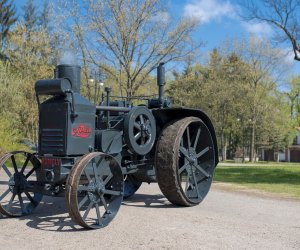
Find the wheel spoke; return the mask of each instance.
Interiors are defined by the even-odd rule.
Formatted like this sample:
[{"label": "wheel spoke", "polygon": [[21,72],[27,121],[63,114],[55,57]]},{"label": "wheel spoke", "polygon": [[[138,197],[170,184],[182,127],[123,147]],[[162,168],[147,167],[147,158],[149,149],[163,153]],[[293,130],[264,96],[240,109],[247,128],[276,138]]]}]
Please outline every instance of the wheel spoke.
[{"label": "wheel spoke", "polygon": [[197,159],[204,155],[205,153],[209,151],[209,147],[206,147],[206,148],[199,152],[196,156]]},{"label": "wheel spoke", "polygon": [[93,181],[92,180],[89,174],[86,170],[85,168],[84,171],[84,172],[89,182]]},{"label": "wheel spoke", "polygon": [[106,212],[108,209],[108,207],[106,201],[103,194],[102,196],[101,194],[100,198],[103,204],[103,207],[104,205]]},{"label": "wheel spoke", "polygon": [[97,218],[98,223],[96,224],[100,225],[100,220],[101,218],[99,206],[97,202],[96,201],[95,206],[97,217]]},{"label": "wheel spoke", "polygon": [[188,147],[188,152],[191,146],[190,135],[190,131],[188,126],[187,129],[187,133]]},{"label": "wheel spoke", "polygon": [[26,213],[23,201],[21,194],[19,192],[18,197],[20,203],[22,214]]},{"label": "wheel spoke", "polygon": [[6,166],[7,165],[2,165],[3,170],[4,170],[9,177],[13,176],[12,175],[11,173]]},{"label": "wheel spoke", "polygon": [[178,172],[179,176],[185,169],[186,171],[186,169],[189,164],[190,163],[188,163],[184,164],[181,168],[179,168]]},{"label": "wheel spoke", "polygon": [[16,194],[13,194],[11,198],[7,207],[6,206],[6,210],[10,211],[9,210],[11,209],[13,201],[14,201]]},{"label": "wheel spoke", "polygon": [[205,177],[209,178],[210,176],[203,168],[198,165],[194,165],[194,167],[196,167]]},{"label": "wheel spoke", "polygon": [[88,191],[91,189],[87,186],[81,185],[83,186],[78,186],[77,190],[80,191]]},{"label": "wheel spoke", "polygon": [[186,181],[185,192],[186,194],[189,184],[190,172],[189,174],[189,171],[186,177]]},{"label": "wheel spoke", "polygon": [[145,137],[142,137],[141,140],[141,145],[144,145],[145,143]]},{"label": "wheel spoke", "polygon": [[141,130],[140,124],[139,124],[136,122],[134,122],[134,126],[136,129]]},{"label": "wheel spoke", "polygon": [[29,192],[25,191],[25,194],[32,204],[36,206],[37,204],[37,203],[30,194]]},{"label": "wheel spoke", "polygon": [[0,197],[0,201],[3,199],[10,193],[10,189],[7,189]]},{"label": "wheel spoke", "polygon": [[141,114],[139,117],[141,124],[141,125],[145,124],[143,115]]},{"label": "wheel spoke", "polygon": [[137,139],[141,138],[141,132],[139,132],[134,136],[135,140],[139,140]]},{"label": "wheel spoke", "polygon": [[103,193],[106,194],[115,195],[113,196],[118,196],[122,193],[119,191],[117,191],[105,189]]},{"label": "wheel spoke", "polygon": [[199,193],[197,180],[195,174],[193,170],[192,174],[194,181],[194,186],[196,189],[197,197],[202,199],[201,195]]},{"label": "wheel spoke", "polygon": [[103,180],[103,184],[104,186],[107,185],[108,182],[112,179],[113,175],[111,172],[110,175],[105,178],[107,179]]},{"label": "wheel spoke", "polygon": [[197,132],[193,147],[195,150],[196,148],[196,147],[198,143],[199,138],[201,130],[200,127]]},{"label": "wheel spoke", "polygon": [[12,154],[11,159],[14,169],[15,173],[18,173],[17,165],[15,159],[14,154],[13,156]]},{"label": "wheel spoke", "polygon": [[7,181],[0,181],[0,185],[8,185],[10,183]]},{"label": "wheel spoke", "polygon": [[27,155],[26,159],[24,163],[20,172],[21,173],[23,173],[25,169],[26,168],[29,161],[31,157],[30,155]]},{"label": "wheel spoke", "polygon": [[188,154],[188,150],[182,146],[181,146],[179,150],[180,150],[180,151],[184,156],[188,158],[189,157]]},{"label": "wheel spoke", "polygon": [[78,209],[79,209],[86,203],[88,199],[88,195],[86,195],[80,202],[78,205]]},{"label": "wheel spoke", "polygon": [[96,164],[94,161],[94,160],[93,158],[92,164],[93,168],[94,176],[96,180],[96,181],[100,181],[99,178],[99,174],[97,169]]},{"label": "wheel spoke", "polygon": [[38,168],[35,167],[29,171],[25,177],[26,179],[31,176],[31,174]]},{"label": "wheel spoke", "polygon": [[84,214],[82,217],[84,221],[86,219],[94,203],[95,202],[91,201]]}]

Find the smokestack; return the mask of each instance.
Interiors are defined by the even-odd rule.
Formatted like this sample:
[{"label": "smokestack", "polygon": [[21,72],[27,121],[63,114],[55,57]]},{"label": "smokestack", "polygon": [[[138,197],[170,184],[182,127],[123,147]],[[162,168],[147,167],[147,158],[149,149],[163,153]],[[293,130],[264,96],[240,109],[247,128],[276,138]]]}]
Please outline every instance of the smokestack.
[{"label": "smokestack", "polygon": [[81,67],[76,65],[65,64],[61,64],[56,67],[56,77],[59,78],[64,78],[68,79],[71,83],[73,92],[78,93],[80,93],[80,75]]},{"label": "smokestack", "polygon": [[157,80],[158,90],[159,102],[162,106],[163,102],[164,96],[163,97],[164,93],[165,75],[165,69],[163,65],[165,64],[162,62],[161,62],[158,67],[157,70]]}]

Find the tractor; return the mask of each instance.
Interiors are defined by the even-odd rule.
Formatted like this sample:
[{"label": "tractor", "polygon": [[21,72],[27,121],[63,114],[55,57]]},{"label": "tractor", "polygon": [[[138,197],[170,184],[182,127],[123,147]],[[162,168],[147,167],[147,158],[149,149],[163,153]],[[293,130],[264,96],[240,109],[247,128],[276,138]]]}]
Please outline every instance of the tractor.
[{"label": "tractor", "polygon": [[[30,215],[39,204],[44,196],[65,197],[67,210],[74,223],[89,229],[97,229],[107,226],[115,217],[122,203],[123,199],[127,199],[137,191],[143,182],[150,183],[157,182],[162,193],[173,205],[186,207],[198,205],[206,196],[210,188],[218,158],[217,142],[214,127],[209,117],[202,110],[180,107],[172,107],[170,100],[164,96],[165,74],[164,64],[160,63],[157,69],[158,97],[121,97],[111,95],[111,88],[106,87],[101,101],[98,105],[92,103],[80,94],[80,66],[63,64],[56,66],[53,79],[38,80],[35,84],[35,90],[39,112],[38,145],[36,152],[13,151],[0,156],[0,213],[6,217],[16,217]],[[132,105],[142,99],[144,104]]]}]

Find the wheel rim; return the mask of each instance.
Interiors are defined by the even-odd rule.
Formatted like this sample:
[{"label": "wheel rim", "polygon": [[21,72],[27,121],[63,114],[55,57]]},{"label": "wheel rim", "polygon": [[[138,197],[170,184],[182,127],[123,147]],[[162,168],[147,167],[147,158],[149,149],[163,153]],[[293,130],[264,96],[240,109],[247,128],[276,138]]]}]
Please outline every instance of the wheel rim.
[{"label": "wheel rim", "polygon": [[38,205],[42,199],[42,194],[30,191],[29,192],[30,185],[30,181],[36,181],[36,172],[40,167],[40,163],[38,159],[32,154],[25,152],[19,151],[15,151],[17,152],[8,153],[2,156],[0,160],[0,211],[5,215],[12,217],[17,217],[30,214],[34,209]]},{"label": "wheel rim", "polygon": [[123,196],[123,177],[122,172],[118,164],[113,157],[100,153],[93,153],[82,159],[77,168],[81,170],[80,173],[76,179],[76,185],[73,187],[75,196],[71,194],[70,204],[72,216],[76,221],[80,225],[87,228],[100,228],[105,226],[110,223],[117,213],[121,204]]},{"label": "wheel rim", "polygon": [[214,144],[209,130],[201,120],[193,121],[186,125],[181,135],[179,149],[178,170],[177,168],[178,177],[182,191],[182,192],[191,203],[197,204],[201,202],[209,191],[212,180],[215,164]]},{"label": "wheel rim", "polygon": [[150,152],[154,144],[156,136],[156,129],[155,120],[151,112],[147,108],[143,107],[134,107],[130,112],[125,118],[124,129],[125,140],[131,151],[136,153],[140,155],[144,155]]}]

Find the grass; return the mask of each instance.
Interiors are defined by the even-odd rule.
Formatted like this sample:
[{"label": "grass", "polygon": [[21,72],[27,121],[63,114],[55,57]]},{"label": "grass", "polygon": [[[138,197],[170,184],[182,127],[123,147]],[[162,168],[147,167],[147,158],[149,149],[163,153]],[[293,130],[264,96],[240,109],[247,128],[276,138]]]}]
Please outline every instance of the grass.
[{"label": "grass", "polygon": [[300,198],[300,165],[298,164],[292,166],[288,164],[282,164],[277,166],[261,166],[257,167],[251,166],[235,166],[231,167],[227,166],[221,166],[217,167],[214,179],[216,181],[239,185],[242,186],[253,189],[256,189],[268,192],[280,194],[291,197]]}]

